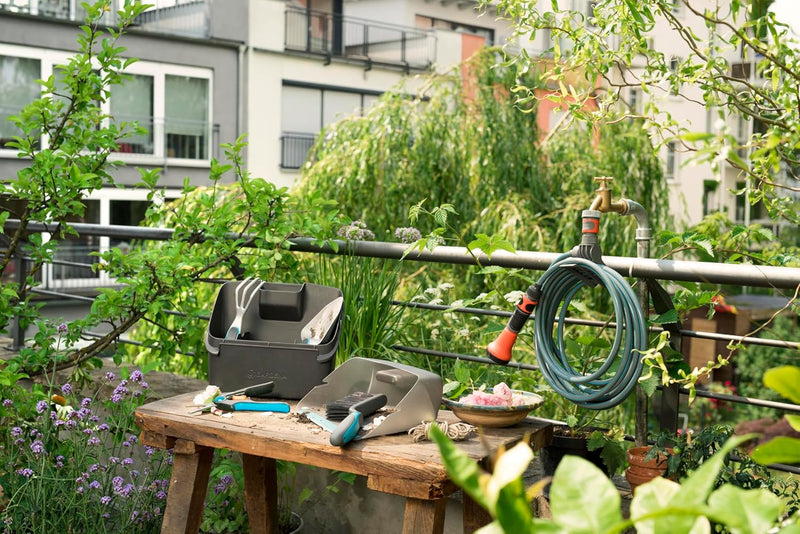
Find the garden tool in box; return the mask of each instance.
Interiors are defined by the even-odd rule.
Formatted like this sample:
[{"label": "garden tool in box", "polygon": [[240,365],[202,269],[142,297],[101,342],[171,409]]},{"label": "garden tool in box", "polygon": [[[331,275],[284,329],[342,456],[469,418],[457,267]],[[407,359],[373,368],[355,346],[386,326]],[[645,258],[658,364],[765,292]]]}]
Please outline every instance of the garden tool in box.
[{"label": "garden tool in box", "polygon": [[327,376],[321,385],[316,386],[299,401],[296,408],[299,413],[306,413],[310,419],[326,429],[333,431],[339,424],[327,418],[327,406],[357,396],[385,398],[385,406],[373,413],[360,412],[364,419],[359,421],[361,431],[353,439],[358,440],[396,433],[405,432],[424,421],[432,421],[436,419],[441,401],[443,382],[439,375],[415,367],[388,361],[357,357],[353,357],[342,364]]}]

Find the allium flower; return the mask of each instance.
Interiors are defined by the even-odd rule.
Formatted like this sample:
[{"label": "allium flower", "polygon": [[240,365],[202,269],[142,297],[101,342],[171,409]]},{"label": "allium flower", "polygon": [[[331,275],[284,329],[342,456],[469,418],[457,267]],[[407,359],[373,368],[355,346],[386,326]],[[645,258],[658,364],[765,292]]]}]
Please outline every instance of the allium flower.
[{"label": "allium flower", "polygon": [[404,243],[413,243],[422,238],[420,231],[413,227],[401,227],[394,230],[394,234],[397,239]]},{"label": "allium flower", "polygon": [[343,237],[349,240],[375,240],[375,234],[367,228],[366,224],[359,220],[355,220],[350,225],[342,226],[337,233],[338,236]]}]

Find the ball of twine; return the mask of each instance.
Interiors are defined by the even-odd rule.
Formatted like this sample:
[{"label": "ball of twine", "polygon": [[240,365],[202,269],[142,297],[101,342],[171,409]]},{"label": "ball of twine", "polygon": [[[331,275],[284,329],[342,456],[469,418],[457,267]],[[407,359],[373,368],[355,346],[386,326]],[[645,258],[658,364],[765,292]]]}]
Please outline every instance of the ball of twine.
[{"label": "ball of twine", "polygon": [[454,441],[459,441],[465,439],[476,430],[475,426],[463,422],[449,423],[445,421],[423,421],[422,423],[410,429],[408,433],[412,438],[414,443],[430,439],[429,434],[432,425],[437,425],[447,437]]}]

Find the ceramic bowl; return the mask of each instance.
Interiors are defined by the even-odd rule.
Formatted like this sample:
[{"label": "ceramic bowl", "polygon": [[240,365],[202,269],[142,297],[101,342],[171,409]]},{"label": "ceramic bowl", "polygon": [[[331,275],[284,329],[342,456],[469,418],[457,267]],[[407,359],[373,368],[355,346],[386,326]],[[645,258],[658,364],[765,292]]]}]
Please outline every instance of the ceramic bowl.
[{"label": "ceramic bowl", "polygon": [[523,404],[516,406],[489,406],[469,404],[465,404],[449,399],[443,398],[443,404],[464,422],[477,426],[500,428],[514,425],[520,422],[534,409],[543,403],[544,399],[540,395],[520,390],[512,390],[514,394],[523,395],[527,401]]}]

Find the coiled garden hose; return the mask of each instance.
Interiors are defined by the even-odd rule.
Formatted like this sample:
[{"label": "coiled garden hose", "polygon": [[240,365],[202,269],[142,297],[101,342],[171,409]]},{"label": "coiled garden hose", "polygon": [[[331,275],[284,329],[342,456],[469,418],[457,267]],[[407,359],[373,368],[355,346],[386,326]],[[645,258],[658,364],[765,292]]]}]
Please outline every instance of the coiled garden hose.
[{"label": "coiled garden hose", "polygon": [[[597,239],[597,221],[590,221],[587,227],[587,216],[599,219],[599,211],[584,214],[584,239],[578,247],[556,259],[542,276],[537,283],[529,287],[500,336],[486,348],[489,356],[496,363],[506,364],[510,361],[513,344],[522,327],[535,308],[534,343],[538,363],[546,381],[558,394],[578,405],[593,409],[606,409],[621,403],[635,387],[642,370],[642,353],[648,346],[646,321],[636,294],[621,275],[601,263]],[[576,369],[569,363],[564,336],[564,327],[570,303],[575,294],[585,285],[593,286],[599,283],[605,287],[612,300],[617,324],[613,343],[605,360],[599,367],[585,373]]]}]

